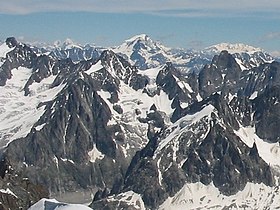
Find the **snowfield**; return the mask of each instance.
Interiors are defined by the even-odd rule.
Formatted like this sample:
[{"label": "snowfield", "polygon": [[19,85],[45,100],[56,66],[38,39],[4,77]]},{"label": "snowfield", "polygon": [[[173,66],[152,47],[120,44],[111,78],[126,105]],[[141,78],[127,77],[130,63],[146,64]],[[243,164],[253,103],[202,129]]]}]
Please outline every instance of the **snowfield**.
[{"label": "snowfield", "polygon": [[41,83],[39,84],[35,82],[30,86],[30,95],[24,97],[24,91],[23,89],[30,76],[31,76],[32,70],[27,68],[20,67],[17,69],[12,69],[12,78],[7,81],[5,86],[0,86],[0,147],[5,147],[12,141],[16,139],[24,137],[28,134],[35,123],[37,122],[44,112],[44,106],[38,108],[38,103],[43,102],[50,101],[63,89],[64,85],[61,85],[57,87],[50,89],[50,86],[56,77],[51,76],[41,81]]},{"label": "snowfield", "polygon": [[54,199],[42,199],[39,201],[27,210],[92,210],[92,209],[84,205],[78,204],[69,204],[61,203]]},{"label": "snowfield", "polygon": [[210,209],[220,210],[225,209],[247,209],[245,210],[254,209],[280,209],[280,199],[279,186],[269,187],[263,184],[247,183],[246,187],[241,191],[236,194],[231,196],[227,196],[223,195],[215,188],[213,184],[207,186],[200,183],[194,183],[192,184],[185,184],[183,188],[174,196],[169,198],[160,206],[159,210],[184,210],[191,209],[195,210]]},{"label": "snowfield", "polygon": [[7,53],[8,53],[14,49],[15,47],[10,48],[6,43],[4,43],[0,45],[0,58],[6,58]]},{"label": "snowfield", "polygon": [[255,129],[255,127],[244,127],[240,126],[240,128],[238,131],[234,131],[236,135],[240,137],[240,138],[248,147],[252,148],[254,143],[256,144],[260,157],[268,164],[272,167],[280,168],[280,148],[279,143],[270,143],[265,141],[257,136]]}]

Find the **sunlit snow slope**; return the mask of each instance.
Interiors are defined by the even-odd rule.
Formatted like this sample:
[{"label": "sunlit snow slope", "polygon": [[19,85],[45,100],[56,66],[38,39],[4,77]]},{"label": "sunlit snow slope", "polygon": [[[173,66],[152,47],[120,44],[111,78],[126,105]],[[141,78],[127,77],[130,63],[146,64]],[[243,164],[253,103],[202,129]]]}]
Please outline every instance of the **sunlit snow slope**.
[{"label": "sunlit snow slope", "polygon": [[43,199],[39,201],[27,210],[90,210],[92,209],[84,205],[76,204],[69,204],[61,203],[53,199]]}]

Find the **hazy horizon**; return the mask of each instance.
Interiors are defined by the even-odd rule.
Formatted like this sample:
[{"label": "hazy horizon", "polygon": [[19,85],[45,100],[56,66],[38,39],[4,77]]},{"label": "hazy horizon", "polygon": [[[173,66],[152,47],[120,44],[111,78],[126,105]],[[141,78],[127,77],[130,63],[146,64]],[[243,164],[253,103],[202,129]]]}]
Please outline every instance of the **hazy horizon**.
[{"label": "hazy horizon", "polygon": [[29,0],[25,1],[14,0],[3,2],[0,11],[1,32],[0,39],[3,40],[11,35],[18,39],[30,42],[38,42],[53,43],[58,40],[63,41],[68,38],[73,40],[78,43],[84,44],[88,43],[106,47],[120,45],[125,40],[137,34],[148,34],[154,41],[159,41],[166,46],[189,49],[190,48],[200,49],[205,47],[224,42],[229,43],[242,43],[261,48],[268,52],[280,55],[280,30],[279,26],[280,16],[279,12],[280,6],[280,2],[275,0],[269,1],[252,0],[248,1],[239,0],[232,2],[226,2],[219,0],[212,1],[200,0],[194,2],[189,0],[183,2],[178,0],[172,1],[130,1],[124,0],[118,1],[110,0],[106,1],[86,0],[79,1],[69,0],[48,1],[44,0],[39,1]]}]

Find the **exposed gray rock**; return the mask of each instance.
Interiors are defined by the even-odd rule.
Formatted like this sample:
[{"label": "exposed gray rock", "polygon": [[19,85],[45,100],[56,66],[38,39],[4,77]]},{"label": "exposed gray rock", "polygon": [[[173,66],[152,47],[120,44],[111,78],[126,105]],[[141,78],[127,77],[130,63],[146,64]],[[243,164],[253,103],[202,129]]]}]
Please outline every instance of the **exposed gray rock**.
[{"label": "exposed gray rock", "polygon": [[280,118],[280,114],[279,110],[280,106],[279,102],[280,96],[280,87],[278,86],[274,86],[270,88],[268,87],[267,87],[264,92],[259,95],[254,101],[254,111],[255,109],[254,119],[256,122],[256,131],[259,137],[266,140],[270,142],[279,142],[280,138],[279,131],[278,133],[279,127],[278,123],[279,123]]},{"label": "exposed gray rock", "polygon": [[[152,92],[147,86],[150,80],[127,62],[124,58],[110,50],[105,50],[96,57],[92,54],[86,55],[68,56],[63,59],[66,51],[61,53],[37,56],[31,47],[17,42],[14,38],[10,38],[5,42],[14,49],[7,54],[0,72],[0,85],[4,86],[7,80],[12,77],[11,70],[15,68],[24,67],[32,69],[32,74],[23,88],[27,98],[32,93],[29,88],[31,84],[38,83],[51,76],[57,77],[49,88],[65,85],[56,97],[38,105],[46,107],[44,113],[26,137],[12,141],[2,154],[7,164],[0,167],[1,183],[4,188],[11,182],[15,193],[20,196],[17,199],[9,194],[1,195],[3,205],[9,206],[15,209],[20,205],[28,206],[47,194],[46,188],[53,196],[57,193],[72,192],[85,189],[94,192],[99,188],[91,205],[95,209],[133,209],[137,208],[122,200],[124,194],[131,191],[140,195],[147,208],[155,209],[168,197],[172,197],[188,182],[201,182],[205,184],[213,183],[224,195],[231,195],[244,188],[247,182],[263,183],[270,186],[274,183],[273,176],[268,164],[262,160],[255,144],[251,149],[234,133],[242,126],[255,126],[259,137],[271,142],[279,142],[279,136],[277,131],[279,91],[279,76],[280,64],[276,62],[261,65],[252,69],[242,70],[236,60],[236,56],[224,51],[214,57],[201,71],[184,74],[171,63],[167,63],[158,74]],[[122,94],[121,83],[153,98],[164,91],[172,102],[171,107],[174,111],[171,117],[158,109],[154,103],[146,113],[136,107],[131,113],[145,130],[146,137],[136,132],[128,117],[122,116],[126,111],[119,102]],[[210,105],[215,108],[210,114],[194,122],[189,118],[179,121],[186,116],[194,116]],[[145,47],[141,41],[135,44],[135,52],[130,59],[140,62],[141,68],[145,67],[138,52]],[[155,54],[154,59],[159,59],[159,62],[166,62],[163,54]],[[87,72],[92,66],[102,64],[99,70]],[[13,173],[6,171],[8,166],[13,167]],[[21,180],[28,177],[28,184]],[[168,138],[168,142],[163,146],[163,142]],[[132,102],[139,105],[142,101]],[[179,133],[172,133],[177,129]],[[126,144],[130,149],[126,150]],[[106,97],[102,96],[105,91]]]},{"label": "exposed gray rock", "polygon": [[2,159],[0,163],[0,169],[1,173],[0,182],[0,188],[2,189],[0,193],[0,209],[6,210],[11,209],[20,209],[25,210],[35,203],[43,197],[47,197],[49,196],[47,187],[41,184],[35,184],[31,181],[23,174],[16,170],[8,163],[6,159]]}]

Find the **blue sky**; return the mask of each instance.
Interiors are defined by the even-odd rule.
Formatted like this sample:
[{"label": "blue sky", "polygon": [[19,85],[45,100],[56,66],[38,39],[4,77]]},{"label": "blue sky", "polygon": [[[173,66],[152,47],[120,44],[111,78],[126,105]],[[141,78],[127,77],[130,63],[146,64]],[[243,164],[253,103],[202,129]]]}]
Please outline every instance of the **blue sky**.
[{"label": "blue sky", "polygon": [[280,0],[237,0],[233,1],[215,0],[105,0],[11,0],[0,0],[0,23],[1,27],[0,38],[2,40],[9,36],[14,36],[25,41],[38,41],[52,43],[57,40],[63,40],[70,38],[79,43],[92,43],[103,46],[112,46],[121,44],[125,40],[135,35],[144,33],[149,35],[152,39],[157,40],[170,47],[193,48],[201,48],[223,42],[238,43],[242,42],[251,45],[262,48],[269,52],[280,53]]}]

